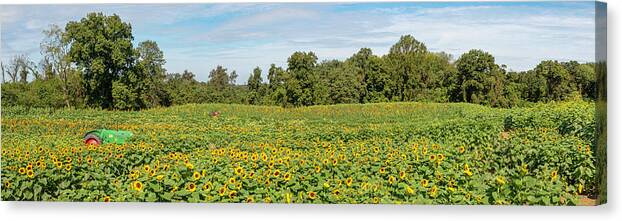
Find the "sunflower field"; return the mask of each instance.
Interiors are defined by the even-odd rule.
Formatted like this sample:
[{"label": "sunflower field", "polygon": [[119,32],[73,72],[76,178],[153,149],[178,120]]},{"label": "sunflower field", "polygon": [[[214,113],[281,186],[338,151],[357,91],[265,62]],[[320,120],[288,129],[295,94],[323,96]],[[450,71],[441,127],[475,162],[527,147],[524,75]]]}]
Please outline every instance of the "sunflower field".
[{"label": "sunflower field", "polygon": [[[594,159],[591,147],[594,141],[594,103],[574,101],[570,102],[541,104],[523,108],[499,109],[469,104],[403,103],[356,104],[297,108],[220,104],[186,105],[135,112],[91,110],[6,108],[2,109],[1,198],[6,201],[188,202],[299,203],[482,204],[547,205],[578,205],[581,199],[594,193]],[[98,128],[129,130],[135,136],[125,145],[84,146],[82,138],[85,132]],[[211,111],[220,111],[220,116],[210,116]]]}]

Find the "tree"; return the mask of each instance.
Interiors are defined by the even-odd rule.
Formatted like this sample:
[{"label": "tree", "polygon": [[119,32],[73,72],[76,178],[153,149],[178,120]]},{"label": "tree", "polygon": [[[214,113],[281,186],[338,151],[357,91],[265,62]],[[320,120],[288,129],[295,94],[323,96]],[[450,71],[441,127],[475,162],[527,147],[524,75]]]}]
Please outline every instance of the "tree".
[{"label": "tree", "polygon": [[247,85],[250,92],[249,97],[249,104],[258,104],[261,99],[263,96],[264,85],[263,80],[261,76],[261,69],[257,66],[253,71],[253,72],[249,77],[248,82],[247,80]]},{"label": "tree", "polygon": [[133,39],[131,25],[122,21],[118,15],[106,16],[101,13],[90,13],[78,22],[72,21],[67,23],[63,37],[64,42],[71,45],[68,55],[71,61],[75,63],[81,71],[86,93],[86,100],[88,105],[108,109],[113,108],[113,102],[112,89],[113,83],[123,77],[124,84],[129,88],[136,88],[132,84],[136,83],[135,78],[130,76],[135,64],[136,57],[132,44]]},{"label": "tree", "polygon": [[223,66],[218,65],[216,68],[211,71],[210,71],[208,84],[212,87],[216,89],[216,90],[223,91],[229,86],[231,81],[230,78],[229,74],[227,73],[227,69],[222,67]]},{"label": "tree", "polygon": [[2,83],[5,83],[5,71],[6,73],[5,67],[3,62],[0,62],[0,70],[2,73]]},{"label": "tree", "polygon": [[585,98],[592,99],[596,99],[596,76],[595,69],[593,64],[580,64],[576,61],[570,61],[561,63],[568,72],[572,81],[570,83],[574,90],[575,90]]},{"label": "tree", "polygon": [[51,25],[48,29],[43,31],[44,39],[40,46],[42,56],[43,55],[46,73],[51,73],[52,76],[48,76],[47,78],[52,77],[57,75],[60,79],[63,93],[63,99],[66,106],[70,106],[69,97],[69,75],[73,73],[70,59],[68,55],[70,48],[68,42],[63,40],[64,31],[59,26],[55,25]]},{"label": "tree", "polygon": [[282,106],[286,106],[287,102],[287,92],[285,87],[285,83],[288,77],[288,73],[280,67],[278,67],[274,64],[271,64],[270,68],[268,72],[268,81],[269,79],[268,86],[269,96],[267,96],[268,101],[263,103],[277,104]]},{"label": "tree", "polygon": [[5,72],[10,76],[12,84],[18,82],[24,84],[28,83],[28,76],[31,75],[37,79],[38,73],[36,69],[36,65],[24,54],[20,54],[15,56],[11,59],[9,64],[5,68],[3,64],[3,76]]},{"label": "tree", "polygon": [[392,90],[394,93],[392,97],[393,100],[406,101],[413,101],[422,92],[421,85],[422,85],[421,80],[425,80],[427,73],[422,70],[424,60],[424,56],[428,53],[426,46],[410,35],[406,35],[401,37],[399,41],[392,46],[385,58],[387,61],[387,65],[391,74],[392,86],[395,86]]},{"label": "tree", "polygon": [[503,70],[496,64],[494,57],[490,54],[481,50],[474,49],[460,56],[460,57],[456,62],[456,67],[458,72],[457,81],[456,83],[459,85],[458,98],[460,101],[480,104],[484,104],[497,107],[502,99],[504,74]]},{"label": "tree", "polygon": [[138,54],[138,66],[142,74],[142,81],[144,85],[144,89],[141,94],[141,98],[147,107],[151,107],[163,105],[162,101],[162,97],[168,96],[163,89],[163,84],[166,73],[164,66],[166,62],[164,58],[164,54],[160,49],[155,41],[146,40],[148,41],[140,42],[136,50]]},{"label": "tree", "polygon": [[318,66],[318,70],[320,73],[320,79],[326,79],[326,92],[316,91],[315,94],[325,94],[328,98],[326,104],[353,103],[358,103],[360,99],[361,94],[360,92],[362,87],[361,82],[358,76],[360,72],[354,64],[341,62],[337,60],[322,61]]},{"label": "tree", "polygon": [[231,102],[231,98],[235,97],[235,93],[233,89],[234,84],[238,74],[234,71],[230,72],[232,73],[227,73],[227,69],[223,67],[219,65],[209,73],[209,80],[207,84],[210,89],[211,98],[212,102],[218,102],[220,103]]},{"label": "tree", "polygon": [[314,97],[313,95],[314,71],[317,61],[317,56],[312,52],[294,52],[288,59],[288,66],[287,70],[290,76],[286,84],[287,103],[294,106],[306,106],[313,105]]},{"label": "tree", "polygon": [[[542,89],[546,90],[541,93],[544,101],[560,100],[564,100],[570,95],[573,90],[571,83],[571,76],[569,72],[565,69],[563,65],[556,61],[548,60],[547,61],[543,61],[535,68],[533,73],[535,77],[536,82],[529,82],[532,83],[537,83]],[[544,83],[544,88],[542,87]]]}]

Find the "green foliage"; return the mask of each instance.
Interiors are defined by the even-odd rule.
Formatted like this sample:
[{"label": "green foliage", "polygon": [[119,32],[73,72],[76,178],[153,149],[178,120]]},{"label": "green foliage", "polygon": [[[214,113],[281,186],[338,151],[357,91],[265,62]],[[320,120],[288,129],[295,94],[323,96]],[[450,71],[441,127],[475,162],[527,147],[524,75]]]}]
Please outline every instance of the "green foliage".
[{"label": "green foliage", "polygon": [[[89,107],[94,108],[134,110],[192,103],[233,103],[295,107],[327,104],[408,101],[433,102],[464,102],[496,107],[524,107],[533,103],[582,99],[594,101],[596,94],[595,64],[589,63],[544,61],[532,70],[506,73],[506,67],[495,63],[495,58],[490,53],[474,49],[462,55],[454,62],[448,53],[428,51],[426,45],[410,35],[404,35],[389,50],[388,54],[381,56],[374,55],[370,48],[362,48],[344,61],[328,60],[319,62],[315,52],[294,52],[287,60],[287,68],[282,68],[272,64],[267,73],[267,83],[263,83],[262,70],[258,66],[249,77],[245,85],[236,85],[237,73],[219,65],[210,71],[208,82],[198,82],[191,71],[186,70],[182,73],[167,73],[164,67],[166,60],[156,42],[148,40],[141,42],[134,49],[131,25],[116,15],[108,16],[101,13],[90,13],[79,21],[71,21],[62,29],[53,25],[44,32],[45,36],[40,49],[44,56],[39,70],[29,58],[23,55],[14,57],[9,64],[2,64],[3,77],[7,74],[11,83],[20,83],[28,86],[8,86],[2,95],[5,105],[18,105],[59,107],[56,102],[59,92],[66,107]],[[57,88],[46,90],[50,97],[35,100],[25,97],[33,87]],[[56,81],[49,81],[49,86],[35,85],[27,79],[41,80],[36,84],[45,84],[50,79],[60,79],[60,91]]]},{"label": "green foliage", "polygon": [[[344,104],[293,108],[228,104],[191,104],[165,108],[155,108],[141,112],[62,109],[23,109],[19,107],[2,108],[2,200],[181,202],[267,202],[290,203],[385,203],[440,204],[576,205],[580,196],[596,192],[594,157],[590,145],[594,137],[584,137],[578,133],[548,128],[550,117],[571,118],[589,108],[594,108],[594,103],[565,102],[544,104],[532,108],[508,109],[491,108],[475,104],[415,103]],[[97,147],[87,147],[75,136],[95,127],[114,128],[132,131],[135,135],[132,141],[124,145],[107,144]],[[561,111],[557,116],[545,116],[533,119],[531,126],[519,126],[504,132],[504,118],[523,113],[542,114],[546,110]],[[576,125],[592,125],[595,118],[579,117],[574,120]],[[208,117],[211,111],[221,111],[220,117]]]},{"label": "green foliage", "polygon": [[90,13],[78,22],[72,21],[66,24],[65,31],[64,40],[72,45],[68,55],[73,62],[82,70],[82,78],[84,79],[87,104],[92,107],[113,108],[112,86],[113,82],[126,75],[131,69],[135,61],[135,54],[132,45],[133,38],[130,24],[122,22],[118,15],[107,16],[101,13]]},{"label": "green foliage", "polygon": [[253,72],[250,76],[247,82],[247,85],[250,92],[249,96],[249,100],[248,103],[251,104],[258,104],[261,102],[261,98],[265,95],[266,86],[263,82],[263,80],[261,76],[261,69],[257,66],[253,71]]},{"label": "green foliage", "polygon": [[495,62],[494,57],[490,54],[481,50],[472,50],[462,55],[456,62],[456,67],[458,71],[457,82],[456,82],[459,86],[457,95],[460,101],[472,103],[483,104],[493,106],[501,106],[504,81],[504,72]]},{"label": "green foliage", "polygon": [[115,109],[122,110],[132,110],[137,109],[136,105],[136,99],[138,99],[138,95],[128,88],[128,86],[123,83],[119,81],[114,81],[112,87],[113,105]]}]

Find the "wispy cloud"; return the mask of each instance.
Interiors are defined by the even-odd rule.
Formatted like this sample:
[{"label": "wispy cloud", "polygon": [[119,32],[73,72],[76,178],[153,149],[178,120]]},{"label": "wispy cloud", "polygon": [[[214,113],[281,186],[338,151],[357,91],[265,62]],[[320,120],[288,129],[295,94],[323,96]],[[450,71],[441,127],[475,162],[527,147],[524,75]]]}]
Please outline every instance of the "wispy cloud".
[{"label": "wispy cloud", "polygon": [[135,41],[156,40],[164,52],[167,60],[166,68],[173,73],[188,69],[194,71],[200,80],[207,80],[208,72],[217,65],[223,65],[231,70],[237,70],[240,76],[239,83],[244,83],[252,69],[257,66],[267,69],[271,63],[284,66],[288,56],[295,51],[314,51],[320,59],[344,59],[364,47],[370,47],[377,54],[385,54],[401,35],[410,34],[426,44],[430,50],[448,52],[456,57],[472,48],[478,48],[491,52],[502,63],[515,70],[524,70],[532,68],[541,60],[548,59],[590,61],[594,60],[594,3],[559,2],[549,3],[487,3],[338,3],[328,4],[311,3],[299,4],[213,4],[121,5],[60,5],[6,6],[0,7],[0,19],[2,40],[0,58],[4,61],[19,53],[25,53],[36,59],[42,30],[52,23],[63,26],[67,21],[79,19],[91,11],[101,11],[107,14],[115,13],[132,24]]}]

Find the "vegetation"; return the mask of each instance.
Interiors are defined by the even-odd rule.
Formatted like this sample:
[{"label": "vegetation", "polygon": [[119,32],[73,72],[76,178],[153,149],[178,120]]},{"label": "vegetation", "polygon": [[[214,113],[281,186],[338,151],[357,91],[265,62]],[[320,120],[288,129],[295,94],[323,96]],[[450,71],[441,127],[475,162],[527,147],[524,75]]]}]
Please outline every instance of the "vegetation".
[{"label": "vegetation", "polygon": [[[606,169],[606,159],[592,155],[606,156],[601,134],[606,133],[606,112],[596,112],[595,107],[605,105],[606,88],[596,88],[596,70],[600,81],[606,80],[606,64],[543,61],[530,71],[515,72],[496,62],[493,54],[474,48],[455,59],[443,52],[433,52],[411,35],[404,35],[383,55],[375,55],[370,48],[363,48],[345,60],[319,60],[315,52],[295,52],[287,58],[287,67],[272,65],[267,71],[256,66],[245,83],[237,84],[238,72],[219,65],[209,72],[209,81],[196,81],[194,72],[167,73],[164,53],[155,41],[134,42],[131,25],[116,15],[91,13],[78,21],[71,21],[63,28],[53,25],[45,32],[41,46],[42,60],[36,63],[23,54],[2,65],[2,200],[209,202],[349,203],[486,204],[555,205],[577,205],[581,197],[598,195],[606,190]],[[97,128],[129,130],[136,134],[132,141],[123,145],[85,146],[80,138],[85,132]]]},{"label": "vegetation", "polygon": [[134,47],[131,25],[116,15],[108,16],[101,13],[90,13],[79,21],[71,21],[62,29],[54,25],[44,32],[45,38],[41,45],[42,60],[38,66],[24,55],[17,56],[6,65],[2,64],[3,81],[2,88],[2,106],[98,108],[105,109],[132,110],[192,103],[230,103],[264,105],[277,105],[288,107],[348,103],[401,102],[465,102],[497,107],[515,107],[537,102],[562,101],[579,97],[590,100],[595,100],[596,89],[594,63],[580,64],[576,62],[543,61],[532,70],[521,72],[507,71],[504,65],[496,64],[493,55],[484,51],[474,49],[462,55],[456,60],[446,53],[429,51],[424,44],[410,35],[402,36],[386,55],[374,55],[370,48],[363,48],[344,61],[332,60],[318,61],[318,56],[313,52],[294,52],[287,60],[287,67],[271,66],[267,72],[267,83],[263,79],[260,67],[254,69],[245,85],[236,85],[237,73],[219,65],[209,72],[209,82],[198,82],[191,70],[180,73],[168,73],[164,68],[165,62],[164,53],[154,41],[143,41]]},{"label": "vegetation", "polygon": [[[576,205],[580,195],[594,194],[595,188],[595,167],[591,147],[594,131],[594,102],[573,101],[538,105],[530,108],[495,109],[473,104],[403,103],[358,104],[289,108],[228,104],[193,104],[135,112],[62,109],[46,109],[4,108],[2,118],[2,200],[212,202],[341,203],[491,204]],[[101,127],[134,131],[136,135],[133,141],[125,145],[85,146],[79,138],[88,129]],[[209,113],[215,110],[223,112],[219,117],[210,117]]]}]

